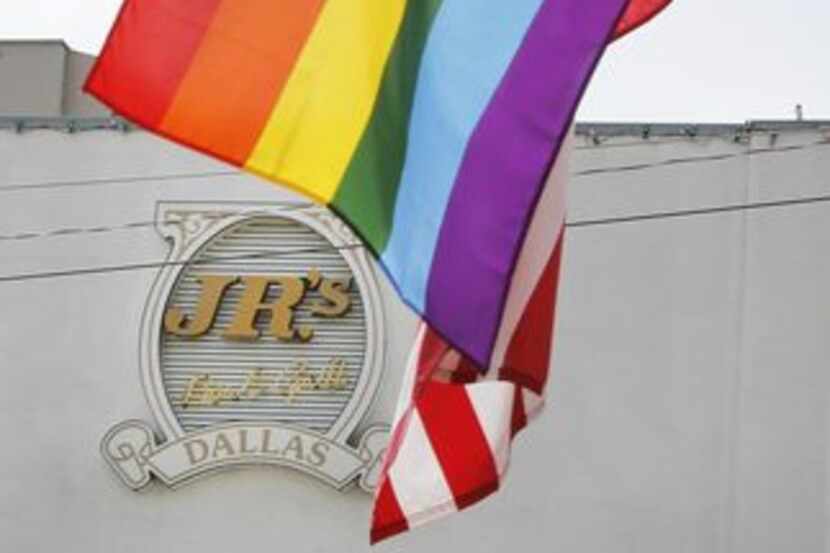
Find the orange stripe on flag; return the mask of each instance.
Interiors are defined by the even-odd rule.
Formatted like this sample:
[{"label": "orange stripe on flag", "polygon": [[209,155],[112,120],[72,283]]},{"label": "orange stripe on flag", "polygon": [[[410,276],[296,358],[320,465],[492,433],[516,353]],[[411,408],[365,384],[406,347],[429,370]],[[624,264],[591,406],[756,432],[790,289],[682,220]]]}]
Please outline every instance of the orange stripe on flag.
[{"label": "orange stripe on flag", "polygon": [[218,7],[220,0],[192,0],[185,6],[178,0],[129,0],[123,4],[116,23],[110,33],[105,50],[97,60],[85,86],[86,91],[102,99],[121,114],[147,128],[155,129],[163,119]]},{"label": "orange stripe on flag", "polygon": [[178,140],[239,166],[243,165],[253,148],[316,22],[324,0],[246,0],[223,0],[159,130]]}]

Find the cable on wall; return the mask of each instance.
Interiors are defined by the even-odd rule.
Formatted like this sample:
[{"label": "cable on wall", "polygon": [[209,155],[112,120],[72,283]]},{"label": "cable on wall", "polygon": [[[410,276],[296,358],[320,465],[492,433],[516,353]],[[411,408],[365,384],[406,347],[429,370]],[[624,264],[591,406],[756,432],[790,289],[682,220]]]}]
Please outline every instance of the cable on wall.
[{"label": "cable on wall", "polygon": [[[328,252],[333,249],[342,250],[350,250],[363,248],[363,244],[350,244],[342,247],[306,248],[290,250],[264,250],[243,255],[203,258],[194,260],[173,262],[162,261],[80,268],[41,272],[6,275],[0,275],[0,283],[6,283],[121,272],[161,268],[169,266],[197,265],[205,263],[221,263],[227,261],[233,261],[280,257],[300,254]],[[776,208],[825,203],[830,203],[830,195],[823,196],[730,206],[647,214],[623,217],[588,220],[568,223],[567,228],[580,228],[686,217]],[[225,214],[226,218],[235,215]],[[254,212],[251,214],[262,214],[262,212]]]}]

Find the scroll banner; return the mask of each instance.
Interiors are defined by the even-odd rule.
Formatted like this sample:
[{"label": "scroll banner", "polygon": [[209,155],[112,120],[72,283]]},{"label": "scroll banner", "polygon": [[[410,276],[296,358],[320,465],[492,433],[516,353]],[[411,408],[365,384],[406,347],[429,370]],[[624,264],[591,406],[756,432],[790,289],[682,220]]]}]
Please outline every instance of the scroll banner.
[{"label": "scroll banner", "polygon": [[378,483],[383,457],[388,441],[389,429],[385,426],[374,426],[365,431],[357,448],[333,440],[321,434],[303,428],[277,423],[235,423],[208,428],[163,444],[157,444],[152,430],[146,423],[139,421],[126,421],[111,429],[103,439],[101,446],[103,456],[126,485],[134,490],[140,490],[149,484],[153,475],[170,487],[175,488],[214,472],[234,467],[266,465],[290,467],[309,474],[340,490],[357,480],[362,490],[373,493]]}]

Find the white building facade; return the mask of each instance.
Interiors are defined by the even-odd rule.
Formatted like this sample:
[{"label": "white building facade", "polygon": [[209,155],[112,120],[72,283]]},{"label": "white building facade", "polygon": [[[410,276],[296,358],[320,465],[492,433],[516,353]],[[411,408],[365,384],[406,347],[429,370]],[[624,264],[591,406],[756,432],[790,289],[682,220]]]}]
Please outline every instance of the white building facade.
[{"label": "white building facade", "polygon": [[[371,479],[371,430],[389,423],[416,322],[371,261],[350,243],[348,232],[295,195],[127,125],[79,92],[92,60],[54,42],[0,43],[0,436],[0,542],[4,551],[249,551],[276,548],[302,552],[367,551],[371,498],[359,485]],[[758,122],[741,125],[581,124],[573,157],[568,229],[549,403],[543,415],[517,441],[504,490],[472,509],[379,545],[377,551],[528,551],[696,553],[829,552],[830,234],[830,122]],[[281,278],[280,287],[306,287],[283,331],[253,315],[259,341],[233,338],[251,269]],[[304,387],[296,378],[267,398],[254,396],[256,369],[277,359],[281,367],[307,361],[312,372]],[[228,291],[202,335],[195,328],[206,277],[224,277]],[[150,466],[116,461],[125,444],[142,448],[140,428],[151,429],[145,447],[158,455]],[[256,454],[237,464],[242,449],[262,447],[266,429],[270,439],[285,438],[280,462]],[[117,442],[106,442],[109,431],[124,421],[140,422]],[[186,436],[200,432],[207,447],[203,454]],[[281,423],[308,430],[309,435],[282,434]],[[163,459],[165,442],[182,446]],[[232,432],[223,439],[209,432],[216,427]],[[212,388],[197,381],[208,373]]]}]

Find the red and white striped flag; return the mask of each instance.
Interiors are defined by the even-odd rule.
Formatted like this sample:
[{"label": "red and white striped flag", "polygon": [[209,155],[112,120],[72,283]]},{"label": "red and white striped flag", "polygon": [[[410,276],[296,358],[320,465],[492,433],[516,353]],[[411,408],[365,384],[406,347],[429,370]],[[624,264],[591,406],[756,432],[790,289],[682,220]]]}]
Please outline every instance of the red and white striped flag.
[{"label": "red and white striped flag", "polygon": [[483,372],[427,326],[421,326],[408,362],[382,478],[377,492],[372,527],[373,543],[472,505],[498,489],[507,469],[512,439],[543,406],[545,388],[550,371],[556,300],[562,255],[565,221],[565,194],[570,143],[569,139],[562,149],[537,207],[517,262],[495,348],[493,365]]},{"label": "red and white striped flag", "polygon": [[[556,304],[565,229],[565,197],[572,136],[562,147],[538,203],[515,267],[490,367],[485,371],[461,354],[426,325],[421,326],[408,362],[391,439],[375,500],[371,536],[374,543],[472,505],[498,489],[507,470],[512,439],[542,407],[551,364]],[[614,34],[616,40],[648,21],[669,4],[671,0],[630,0]]]}]

